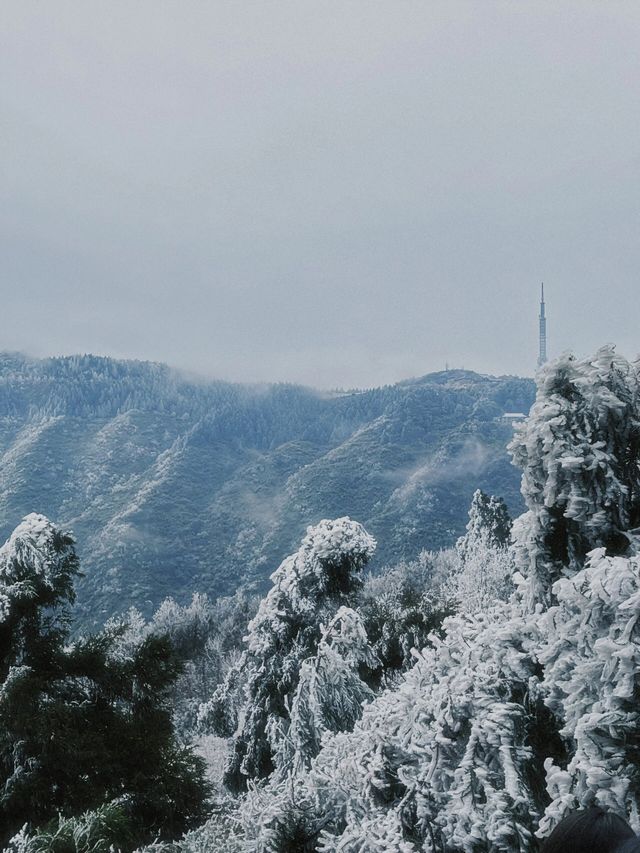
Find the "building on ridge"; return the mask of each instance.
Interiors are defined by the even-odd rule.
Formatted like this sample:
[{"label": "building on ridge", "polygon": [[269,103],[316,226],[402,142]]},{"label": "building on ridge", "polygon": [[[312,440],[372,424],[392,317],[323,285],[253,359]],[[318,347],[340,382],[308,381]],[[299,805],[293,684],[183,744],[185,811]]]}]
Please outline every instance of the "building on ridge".
[{"label": "building on ridge", "polygon": [[505,412],[498,418],[496,420],[505,425],[515,426],[515,425],[524,421],[528,417],[526,413],[522,412]]}]

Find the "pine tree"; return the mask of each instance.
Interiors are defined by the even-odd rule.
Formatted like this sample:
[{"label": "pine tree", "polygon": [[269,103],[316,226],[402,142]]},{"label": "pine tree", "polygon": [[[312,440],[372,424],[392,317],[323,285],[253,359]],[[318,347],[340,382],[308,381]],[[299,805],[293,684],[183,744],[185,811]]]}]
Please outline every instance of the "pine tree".
[{"label": "pine tree", "polygon": [[328,853],[384,850],[394,853],[410,851],[472,851],[476,853],[507,853],[530,850],[538,816],[544,806],[543,770],[534,744],[541,713],[535,698],[536,666],[527,644],[530,634],[521,618],[514,618],[509,604],[499,604],[487,615],[448,617],[442,639],[435,638],[395,689],[387,690],[364,708],[363,716],[352,732],[328,736],[308,775],[309,794],[321,803],[320,814],[330,817],[320,849]]},{"label": "pine tree", "polygon": [[505,548],[509,545],[512,522],[506,505],[502,497],[490,496],[479,489],[474,492],[468,514],[469,519],[466,528],[466,534],[457,541],[456,548],[463,560],[469,550],[473,550],[479,541],[493,548]]},{"label": "pine tree", "polygon": [[474,494],[470,508],[466,534],[457,541],[455,551],[458,565],[448,584],[448,590],[461,612],[468,613],[485,612],[496,600],[506,601],[514,589],[512,579],[515,569],[512,554],[509,547],[512,522],[503,498],[487,495],[479,489]]},{"label": "pine tree", "polygon": [[362,584],[362,570],[375,549],[375,541],[361,525],[345,517],[333,521],[325,520],[308,530],[299,550],[285,560],[271,577],[273,587],[261,603],[254,619],[250,622],[246,639],[247,648],[239,664],[230,672],[226,682],[203,711],[203,716],[212,715],[220,719],[234,702],[233,687],[242,684],[243,694],[240,716],[240,727],[234,739],[232,753],[225,776],[226,783],[233,790],[243,789],[248,779],[259,779],[270,775],[278,765],[281,770],[287,751],[283,745],[288,735],[291,703],[296,692],[302,662],[316,653],[324,624],[328,623],[340,606],[347,604]]},{"label": "pine tree", "polygon": [[570,750],[570,760],[562,763],[549,756],[546,762],[547,786],[552,798],[540,827],[545,835],[568,810],[598,804],[630,819],[636,831],[640,830],[640,630],[637,620],[640,607],[640,556],[610,558],[602,547],[591,552],[583,569],[571,577],[557,581],[553,589],[557,604],[543,614],[541,624],[543,640],[537,654],[545,670],[541,688]]},{"label": "pine tree", "polygon": [[80,575],[78,559],[70,536],[59,531],[43,516],[32,514],[25,518],[0,550],[0,680],[6,680],[12,667],[51,667],[67,636],[70,617],[69,607],[75,599],[74,579]]},{"label": "pine tree", "polygon": [[79,573],[73,540],[41,516],[31,515],[24,520],[0,551],[0,599],[2,606],[0,633],[0,844],[25,823],[37,828],[59,813],[70,818],[117,799],[128,814],[136,841],[155,836],[174,837],[205,815],[206,786],[202,761],[176,744],[171,719],[170,692],[181,668],[168,637],[147,636],[126,656],[118,646],[118,629],[69,642],[70,604],[74,599],[73,580]]}]

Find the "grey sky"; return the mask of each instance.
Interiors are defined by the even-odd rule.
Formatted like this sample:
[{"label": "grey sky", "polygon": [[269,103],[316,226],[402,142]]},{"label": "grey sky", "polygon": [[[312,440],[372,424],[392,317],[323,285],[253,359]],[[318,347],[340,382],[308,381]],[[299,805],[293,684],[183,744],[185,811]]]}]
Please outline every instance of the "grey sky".
[{"label": "grey sky", "polygon": [[41,355],[86,351],[159,360],[231,380],[295,380],[323,386],[379,384],[453,365],[486,372],[531,374],[535,362],[539,281],[547,290],[550,354],[572,347],[583,354],[610,340],[631,357],[640,350],[640,184],[640,3],[613,0],[565,2],[278,0],[72,0],[4,0],[0,8],[2,335],[0,349],[18,349]]}]

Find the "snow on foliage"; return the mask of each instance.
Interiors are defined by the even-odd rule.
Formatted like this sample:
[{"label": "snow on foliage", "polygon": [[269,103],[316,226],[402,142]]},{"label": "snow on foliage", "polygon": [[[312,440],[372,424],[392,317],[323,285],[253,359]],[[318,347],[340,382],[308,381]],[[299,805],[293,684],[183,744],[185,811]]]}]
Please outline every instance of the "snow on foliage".
[{"label": "snow on foliage", "polygon": [[331,597],[347,594],[362,583],[360,575],[362,568],[375,552],[376,542],[361,525],[346,517],[333,520],[324,520],[314,527],[309,527],[298,551],[286,559],[270,577],[274,586],[260,605],[256,617],[250,622],[246,641],[250,652],[262,654],[276,648],[280,642],[288,639],[290,632],[290,621],[286,614],[292,614],[300,621],[316,618],[318,603],[324,595]]},{"label": "snow on foliage", "polygon": [[[440,633],[434,632],[408,672],[368,703],[351,731],[331,730],[304,705],[307,742],[322,744],[318,755],[292,764],[285,778],[272,777],[267,788],[250,789],[244,808],[245,824],[256,826],[256,851],[277,851],[278,839],[299,839],[301,849],[330,853],[361,853],[365,851],[448,853],[529,853],[569,809],[597,803],[625,816],[639,829],[640,763],[637,754],[640,696],[640,560],[636,527],[640,519],[640,401],[636,369],[608,347],[583,362],[565,356],[541,371],[537,400],[529,419],[518,431],[511,446],[515,462],[523,467],[523,493],[529,510],[512,527],[513,544],[509,546],[508,519],[491,499],[476,492],[467,534],[456,547],[463,572],[457,577],[459,612],[445,619]],[[303,662],[296,698],[310,695],[323,651],[322,639],[315,657]],[[508,580],[516,562],[516,592],[510,594]]]},{"label": "snow on foliage", "polygon": [[512,553],[509,547],[512,523],[505,502],[500,498],[487,495],[478,489],[472,497],[466,534],[458,540],[455,551],[458,564],[457,569],[452,575],[447,589],[460,610],[467,613],[485,612],[496,600],[506,601],[514,590],[512,579],[515,571]]},{"label": "snow on foliage", "polygon": [[529,512],[517,521],[514,531],[518,567],[528,581],[526,594],[529,606],[551,603],[553,583],[563,574],[581,570],[586,554],[594,548],[604,546],[616,553],[623,553],[628,543],[624,532],[640,524],[640,387],[636,368],[608,346],[599,350],[593,358],[579,360],[568,354],[547,365],[538,375],[537,397],[528,419],[518,426],[510,447],[515,464],[522,468],[522,493]]},{"label": "snow on foliage", "polygon": [[[535,795],[526,782],[533,755],[527,743],[528,728],[535,715],[524,699],[536,687],[535,666],[523,642],[522,624],[503,603],[488,615],[450,617],[446,620],[443,640],[433,637],[433,645],[422,652],[397,689],[386,691],[366,707],[352,734],[339,734],[327,739],[310,773],[310,783],[324,813],[333,815],[332,826],[324,831],[322,850],[350,853],[365,849],[441,851],[445,849],[510,851],[526,849],[535,827]],[[392,845],[387,833],[390,825],[405,828],[401,837]]]},{"label": "snow on foliage", "polygon": [[[237,809],[237,804],[233,801],[227,799],[215,803],[211,817],[203,825],[187,833],[179,840],[168,843],[156,842],[138,849],[134,853],[249,853],[250,848],[246,846],[245,839]],[[24,853],[20,849],[14,853]]]},{"label": "snow on foliage", "polygon": [[12,600],[32,600],[38,596],[42,601],[51,603],[60,597],[70,601],[74,600],[73,579],[78,573],[77,561],[73,552],[71,537],[60,532],[45,516],[33,513],[24,518],[0,550],[0,605],[2,617],[8,618]]},{"label": "snow on foliage", "polygon": [[3,853],[53,853],[53,851],[65,851],[65,853],[112,853],[125,847],[130,838],[131,833],[124,809],[118,804],[108,803],[93,811],[86,812],[77,817],[64,817],[60,815],[46,829],[39,832],[30,833],[26,825],[9,842]]},{"label": "snow on foliage", "polygon": [[359,675],[359,668],[374,669],[379,663],[368,642],[361,616],[352,609],[342,606],[322,634],[315,657],[306,659],[300,667],[299,682],[291,707],[289,732],[285,743],[294,756],[286,762],[295,773],[309,769],[312,758],[319,752],[322,739],[326,733],[352,729],[355,722],[361,717],[363,704],[374,697],[373,692]]},{"label": "snow on foliage", "polygon": [[509,544],[512,522],[505,503],[502,498],[486,494],[478,488],[473,495],[469,512],[469,517],[465,535],[461,537],[456,544],[456,548],[460,555],[464,558],[469,550],[473,549],[478,541],[483,541],[488,547],[503,548]]},{"label": "snow on foliage", "polygon": [[105,631],[114,637],[110,650],[110,659],[123,662],[132,660],[149,632],[145,619],[137,608],[131,606],[125,614],[110,618],[105,624]]},{"label": "snow on foliage", "polygon": [[544,614],[542,625],[545,638],[537,657],[544,666],[543,688],[547,703],[561,723],[561,734],[573,747],[571,759],[564,770],[549,759],[546,764],[551,801],[541,826],[542,833],[552,827],[569,809],[596,804],[631,818],[637,832],[640,828],[638,813],[640,759],[637,746],[640,727],[640,625],[640,557],[608,557],[602,547],[589,553],[584,569],[573,576],[556,582],[553,591],[558,603]]},{"label": "snow on foliage", "polygon": [[381,680],[386,684],[394,681],[399,671],[409,669],[415,661],[412,652],[414,648],[420,649],[425,646],[432,631],[439,630],[444,618],[453,612],[451,597],[448,588],[450,584],[449,579],[459,562],[454,549],[435,552],[422,551],[414,561],[404,562],[367,576],[364,586],[358,597],[358,612],[362,615],[369,641],[381,664]]},{"label": "snow on foliage", "polygon": [[35,637],[52,638],[63,636],[68,618],[68,605],[75,600],[74,578],[80,574],[72,537],[58,529],[43,515],[31,514],[25,517],[0,549],[0,681],[6,679],[4,685],[5,692],[12,683],[9,677],[11,668],[31,663],[31,647]]},{"label": "snow on foliage", "polygon": [[[297,552],[285,559],[271,577],[273,587],[261,603],[255,617],[249,624],[245,640],[247,648],[239,663],[229,671],[226,681],[200,711],[200,719],[221,733],[230,734],[235,721],[238,726],[226,775],[227,784],[233,789],[242,789],[249,778],[262,778],[270,775],[276,767],[285,773],[291,756],[288,734],[292,701],[296,692],[302,662],[316,653],[322,634],[322,627],[363,583],[362,570],[375,549],[375,541],[360,524],[346,517],[335,520],[324,520],[314,527],[310,527]],[[237,722],[229,710],[237,707],[239,712]]]}]

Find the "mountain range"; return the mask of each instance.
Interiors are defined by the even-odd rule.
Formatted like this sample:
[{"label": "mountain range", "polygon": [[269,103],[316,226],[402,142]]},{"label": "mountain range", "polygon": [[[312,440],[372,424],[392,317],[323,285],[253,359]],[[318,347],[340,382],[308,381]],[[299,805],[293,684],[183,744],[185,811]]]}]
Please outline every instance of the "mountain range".
[{"label": "mountain range", "polygon": [[518,475],[505,449],[513,430],[504,412],[527,412],[535,395],[534,381],[511,376],[493,377],[460,370],[440,372],[375,389],[325,392],[284,384],[248,386],[191,377],[160,364],[87,356],[35,359],[20,354],[0,353],[0,536],[6,537],[26,513],[39,511],[75,534],[84,574],[78,588],[79,617],[88,625],[100,625],[107,617],[132,605],[149,614],[167,594],[185,601],[194,590],[216,596],[231,593],[240,586],[263,591],[269,575],[297,545],[307,526],[327,517],[347,515],[361,522],[378,539],[377,566],[412,558],[421,550],[451,545],[464,529],[470,500],[476,487],[504,497],[513,514],[522,511]]}]

